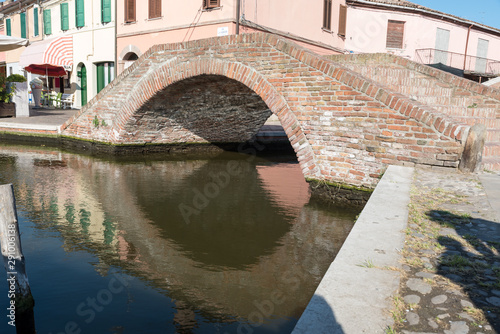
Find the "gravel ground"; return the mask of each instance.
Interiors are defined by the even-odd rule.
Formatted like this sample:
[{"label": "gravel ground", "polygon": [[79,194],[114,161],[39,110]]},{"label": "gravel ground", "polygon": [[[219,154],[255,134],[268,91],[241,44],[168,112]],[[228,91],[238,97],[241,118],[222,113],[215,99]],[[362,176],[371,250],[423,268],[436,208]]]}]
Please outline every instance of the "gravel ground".
[{"label": "gravel ground", "polygon": [[403,264],[402,277],[399,293],[394,299],[393,315],[395,322],[394,328],[387,328],[386,333],[443,333],[447,334],[488,333],[500,333],[500,223],[488,200],[477,175],[429,169],[416,169],[411,194],[408,227],[406,231],[405,247],[402,251]]}]

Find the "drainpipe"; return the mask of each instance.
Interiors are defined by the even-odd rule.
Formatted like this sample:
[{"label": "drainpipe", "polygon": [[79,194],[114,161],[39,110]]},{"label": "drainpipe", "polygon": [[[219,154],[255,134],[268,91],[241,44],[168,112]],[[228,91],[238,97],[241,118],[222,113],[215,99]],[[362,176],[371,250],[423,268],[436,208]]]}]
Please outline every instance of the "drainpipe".
[{"label": "drainpipe", "polygon": [[239,35],[240,17],[240,1],[242,0],[236,0],[236,35]]},{"label": "drainpipe", "polygon": [[115,0],[115,16],[114,20],[115,28],[114,26],[115,34],[115,57],[114,74],[114,78],[118,77],[117,76],[118,64],[118,54],[117,35],[117,0]]},{"label": "drainpipe", "polygon": [[473,26],[473,24],[471,24],[468,29],[468,31],[466,41],[465,51],[464,62],[463,69],[465,72],[466,67],[467,53],[468,49],[468,45],[471,29]]}]

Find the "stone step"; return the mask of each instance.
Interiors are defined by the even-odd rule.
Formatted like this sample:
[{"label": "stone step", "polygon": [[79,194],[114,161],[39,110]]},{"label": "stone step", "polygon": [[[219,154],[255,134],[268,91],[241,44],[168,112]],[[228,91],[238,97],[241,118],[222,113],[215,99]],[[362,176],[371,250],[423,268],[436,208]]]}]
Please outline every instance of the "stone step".
[{"label": "stone step", "polygon": [[492,157],[483,157],[482,163],[482,167],[484,170],[493,171],[500,171],[500,158]]},{"label": "stone step", "polygon": [[452,118],[458,121],[469,125],[480,124],[484,124],[487,128],[488,129],[499,129],[500,127],[500,119],[494,118],[488,118],[468,117],[460,117],[456,116]]},{"label": "stone step", "polygon": [[414,86],[399,86],[397,85],[390,88],[402,94],[410,97],[417,96],[423,96],[446,97],[450,98],[453,97],[453,91],[452,89],[436,87]]},{"label": "stone step", "polygon": [[473,96],[465,98],[464,97],[442,96],[423,95],[419,95],[414,97],[416,100],[426,104],[433,105],[449,105],[462,107],[473,108],[480,106],[493,108],[496,106],[500,106],[500,103],[486,103],[483,97],[479,96]]},{"label": "stone step", "polygon": [[491,129],[491,128],[487,130],[486,141],[487,142],[500,142],[500,128],[495,128]]},{"label": "stone step", "polygon": [[480,107],[472,108],[463,107],[459,106],[441,105],[432,105],[433,108],[447,115],[454,116],[482,117],[489,118],[496,118],[499,111],[495,108]]},{"label": "stone step", "polygon": [[484,147],[483,154],[484,157],[492,157],[496,156],[496,157],[500,156],[500,142],[486,142]]},{"label": "stone step", "polygon": [[256,139],[262,142],[287,142],[288,140],[286,133],[281,125],[273,124],[274,125],[264,124],[256,135]]},{"label": "stone step", "polygon": [[397,67],[388,67],[376,65],[377,66],[369,66],[353,64],[343,64],[342,65],[368,77],[381,79],[383,81],[387,80],[390,78],[402,78],[406,79],[429,78],[427,75],[414,71],[403,68]]}]

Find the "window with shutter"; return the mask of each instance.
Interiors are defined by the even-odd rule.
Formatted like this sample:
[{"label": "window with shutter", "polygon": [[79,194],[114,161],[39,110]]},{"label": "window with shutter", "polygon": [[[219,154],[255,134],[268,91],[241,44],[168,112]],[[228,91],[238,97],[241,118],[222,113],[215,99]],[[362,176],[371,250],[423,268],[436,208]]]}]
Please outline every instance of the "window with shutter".
[{"label": "window with shutter", "polygon": [[44,31],[44,34],[49,35],[52,33],[51,28],[51,10],[49,9],[45,9],[43,12]]},{"label": "window with shutter", "polygon": [[84,27],[85,25],[84,5],[84,0],[76,0],[75,8],[76,10],[76,27]]},{"label": "window with shutter", "polygon": [[149,0],[149,19],[161,17],[161,0]]},{"label": "window with shutter", "polygon": [[136,4],[135,0],[125,0],[125,22],[135,22],[136,20]]},{"label": "window with shutter", "polygon": [[331,30],[331,22],[332,4],[332,0],[324,0],[324,4],[323,21],[323,28],[327,30]]},{"label": "window with shutter", "polygon": [[103,23],[107,23],[111,22],[111,0],[101,0],[101,22]]},{"label": "window with shutter", "polygon": [[65,31],[69,29],[69,20],[68,3],[62,3],[60,4],[61,20],[61,30]]},{"label": "window with shutter", "polygon": [[388,20],[387,38],[386,43],[386,47],[389,48],[394,48],[401,49],[403,48],[404,28],[405,23],[404,21],[400,21]]},{"label": "window with shutter", "polygon": [[346,28],[347,10],[347,6],[343,5],[340,5],[339,20],[339,22],[338,35],[341,36],[345,37],[346,33]]},{"label": "window with shutter", "polygon": [[203,7],[204,9],[208,9],[220,7],[220,0],[203,0]]},{"label": "window with shutter", "polygon": [[39,26],[38,19],[39,21],[38,14],[38,7],[35,7],[33,10],[33,18],[34,32],[34,36],[38,36],[39,34]]},{"label": "window with shutter", "polygon": [[26,14],[27,13],[24,12],[20,13],[21,33],[21,38],[26,38],[26,30],[27,32],[26,25]]},{"label": "window with shutter", "polygon": [[12,36],[11,33],[11,19],[6,19],[6,32],[7,36]]}]

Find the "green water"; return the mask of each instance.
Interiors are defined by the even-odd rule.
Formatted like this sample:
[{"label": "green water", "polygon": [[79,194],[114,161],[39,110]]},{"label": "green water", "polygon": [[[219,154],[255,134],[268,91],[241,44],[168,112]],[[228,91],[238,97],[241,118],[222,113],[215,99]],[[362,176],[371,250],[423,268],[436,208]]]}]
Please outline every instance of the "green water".
[{"label": "green water", "polygon": [[[214,157],[148,157],[111,160],[61,152],[55,149],[39,147],[3,146],[0,150],[0,182],[14,184],[24,254],[35,304],[35,323],[39,333],[290,333],[322,277],[350,230],[358,211],[336,207],[325,207],[311,201],[308,187],[294,156],[264,157],[227,152]],[[0,333],[16,333],[7,322],[7,280],[2,278],[0,305]]]}]

